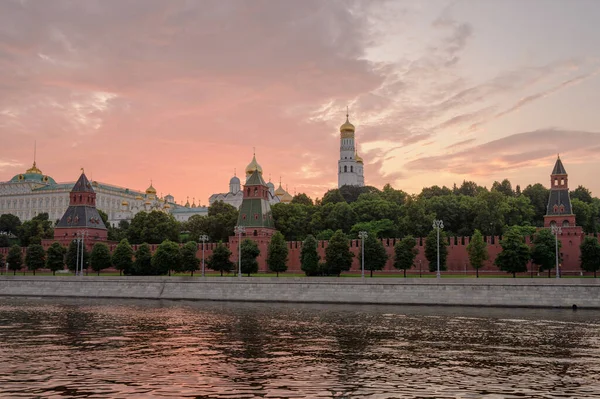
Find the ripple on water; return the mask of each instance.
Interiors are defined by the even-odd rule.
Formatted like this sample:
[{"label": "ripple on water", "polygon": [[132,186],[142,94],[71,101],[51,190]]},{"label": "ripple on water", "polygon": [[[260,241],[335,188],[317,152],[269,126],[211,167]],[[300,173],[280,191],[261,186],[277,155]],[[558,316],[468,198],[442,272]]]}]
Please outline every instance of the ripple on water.
[{"label": "ripple on water", "polygon": [[219,398],[516,398],[579,398],[600,396],[600,313],[551,311],[349,306],[298,305],[106,300],[78,300],[56,299],[51,302],[21,298],[6,300],[0,307],[0,398],[27,397],[154,398],[177,397]]}]

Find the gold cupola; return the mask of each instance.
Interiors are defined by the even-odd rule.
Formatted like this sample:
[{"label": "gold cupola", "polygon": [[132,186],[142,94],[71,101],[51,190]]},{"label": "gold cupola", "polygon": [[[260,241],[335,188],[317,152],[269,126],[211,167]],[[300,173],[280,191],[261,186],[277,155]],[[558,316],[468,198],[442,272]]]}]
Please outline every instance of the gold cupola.
[{"label": "gold cupola", "polygon": [[349,122],[349,114],[347,109],[346,119],[345,123],[343,123],[340,127],[341,138],[353,138],[354,136],[355,130],[355,126]]},{"label": "gold cupola", "polygon": [[156,195],[157,192],[155,188],[153,186],[151,181],[151,185],[145,190],[146,194],[152,195]]},{"label": "gold cupola", "polygon": [[281,179],[280,177],[279,187],[275,190],[274,194],[281,199],[286,193],[286,192],[283,188],[281,183]]},{"label": "gold cupola", "polygon": [[357,163],[359,163],[363,164],[363,160],[362,157],[359,156],[357,152],[355,152],[355,159]]},{"label": "gold cupola", "polygon": [[247,178],[251,176],[257,170],[259,174],[262,175],[263,171],[261,166],[257,163],[256,158],[254,153],[252,161],[248,164],[248,165],[245,170]]},{"label": "gold cupola", "polygon": [[42,171],[36,166],[36,162],[34,160],[33,165],[31,168],[27,169],[26,173],[33,174],[37,174],[41,175],[42,173]]},{"label": "gold cupola", "polygon": [[130,203],[126,200],[123,200],[121,204],[123,206],[128,206],[129,204]]}]

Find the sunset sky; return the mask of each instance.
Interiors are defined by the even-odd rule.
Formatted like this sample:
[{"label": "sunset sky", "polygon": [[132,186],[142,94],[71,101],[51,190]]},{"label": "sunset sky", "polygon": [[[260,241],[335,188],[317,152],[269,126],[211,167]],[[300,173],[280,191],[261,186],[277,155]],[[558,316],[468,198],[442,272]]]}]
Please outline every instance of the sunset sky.
[{"label": "sunset sky", "polygon": [[226,192],[235,168],[239,176],[251,160],[254,146],[266,180],[283,181],[290,193],[305,192],[314,198],[337,186],[337,161],[339,157],[339,131],[348,105],[361,156],[365,159],[365,183],[380,188],[386,183],[410,193],[419,193],[423,186],[460,184],[465,179],[490,187],[493,181],[508,178],[515,184],[549,183],[549,174],[559,151],[573,187],[582,184],[600,196],[600,86],[600,0],[349,1],[323,0],[152,0],[0,1],[0,182],[30,168],[36,139],[38,167],[58,181],[76,181],[81,167],[95,180],[144,191],[152,179],[158,193],[174,195],[178,202],[194,197],[204,205],[212,193]]}]

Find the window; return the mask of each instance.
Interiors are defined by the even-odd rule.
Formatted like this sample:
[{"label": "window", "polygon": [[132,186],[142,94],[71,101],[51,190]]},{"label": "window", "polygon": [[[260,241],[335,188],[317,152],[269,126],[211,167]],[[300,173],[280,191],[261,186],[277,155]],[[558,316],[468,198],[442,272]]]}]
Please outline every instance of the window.
[{"label": "window", "polygon": [[255,186],[254,191],[254,195],[255,197],[258,196],[258,190]]},{"label": "window", "polygon": [[569,222],[568,220],[564,220],[562,224],[562,227],[569,227]]},{"label": "window", "polygon": [[562,178],[561,178],[560,183],[562,185],[566,184],[564,183],[564,179]]},{"label": "window", "polygon": [[353,173],[353,166],[350,166],[350,172]]},{"label": "window", "polygon": [[558,209],[558,205],[554,205],[553,208],[554,213],[557,213],[559,208]]},{"label": "window", "polygon": [[344,172],[347,172],[347,166],[344,166]]}]

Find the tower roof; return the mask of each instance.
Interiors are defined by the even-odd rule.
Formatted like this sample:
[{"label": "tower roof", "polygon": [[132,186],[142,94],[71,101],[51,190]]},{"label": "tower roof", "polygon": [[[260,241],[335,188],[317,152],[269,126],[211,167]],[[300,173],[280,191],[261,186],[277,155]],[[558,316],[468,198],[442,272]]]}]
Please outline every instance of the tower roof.
[{"label": "tower roof", "polygon": [[75,183],[71,192],[89,192],[93,193],[95,191],[94,190],[91,184],[82,169],[82,172],[79,178],[76,183]]},{"label": "tower roof", "polygon": [[255,170],[248,178],[245,185],[248,186],[252,186],[257,185],[266,186],[266,184],[263,178],[262,177],[262,172],[257,170]]},{"label": "tower roof", "polygon": [[564,167],[560,158],[561,157],[558,157],[555,164],[552,174],[555,175],[566,175],[567,173]]}]

